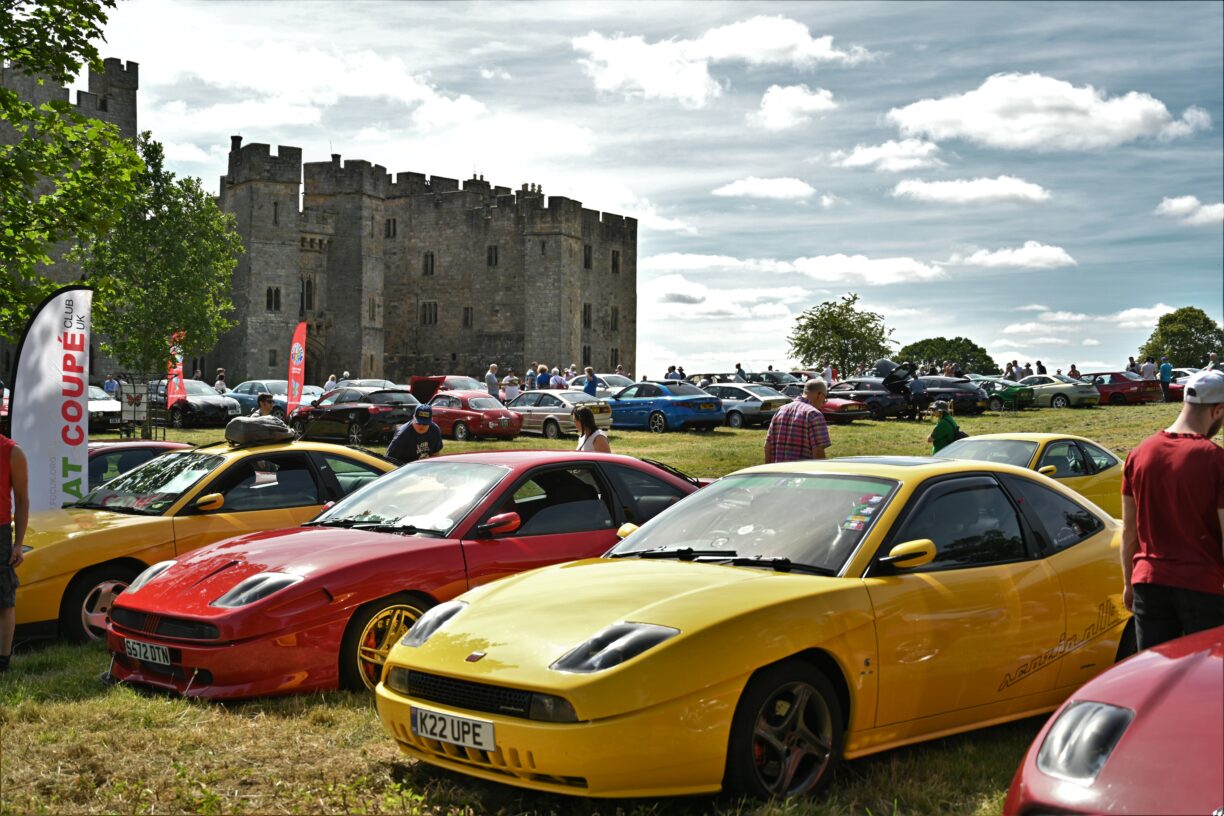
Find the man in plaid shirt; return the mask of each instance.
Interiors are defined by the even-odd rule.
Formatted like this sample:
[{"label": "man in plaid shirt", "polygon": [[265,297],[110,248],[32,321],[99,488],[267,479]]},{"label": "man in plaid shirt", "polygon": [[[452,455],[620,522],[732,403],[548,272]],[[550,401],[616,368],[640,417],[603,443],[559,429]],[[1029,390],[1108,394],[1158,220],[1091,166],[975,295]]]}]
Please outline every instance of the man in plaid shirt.
[{"label": "man in plaid shirt", "polygon": [[778,411],[770,423],[765,442],[765,462],[770,463],[825,458],[825,450],[831,443],[825,419],[818,408],[827,401],[827,384],[823,379],[816,377],[806,381],[803,395]]}]

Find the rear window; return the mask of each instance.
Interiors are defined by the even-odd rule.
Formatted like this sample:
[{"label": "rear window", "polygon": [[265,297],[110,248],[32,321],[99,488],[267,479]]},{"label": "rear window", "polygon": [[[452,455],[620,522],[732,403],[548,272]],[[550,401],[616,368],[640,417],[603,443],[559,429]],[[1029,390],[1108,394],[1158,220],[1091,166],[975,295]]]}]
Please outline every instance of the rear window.
[{"label": "rear window", "polygon": [[667,388],[674,396],[709,396],[706,392],[692,385],[676,381],[674,381],[667,384]]},{"label": "rear window", "polygon": [[492,397],[478,397],[469,399],[468,404],[469,408],[476,410],[488,410],[499,409],[503,407],[501,403]]},{"label": "rear window", "polygon": [[410,393],[405,391],[381,391],[379,392],[373,392],[368,395],[368,401],[373,404],[406,405],[414,405],[418,404],[418,400]]}]

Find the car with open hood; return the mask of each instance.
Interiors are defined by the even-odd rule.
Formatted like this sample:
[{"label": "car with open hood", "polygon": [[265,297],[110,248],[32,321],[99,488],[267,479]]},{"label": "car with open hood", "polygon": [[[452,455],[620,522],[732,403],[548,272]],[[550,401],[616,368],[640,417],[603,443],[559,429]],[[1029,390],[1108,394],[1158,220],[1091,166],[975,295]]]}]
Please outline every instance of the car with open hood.
[{"label": "car with open hood", "polygon": [[310,519],[327,503],[395,468],[393,463],[363,452],[326,444],[281,442],[240,446],[219,443],[186,450],[172,450],[93,488],[79,500],[61,508],[32,513],[24,542],[27,552],[18,572],[16,620],[20,639],[60,636],[70,640],[96,639],[104,633],[106,617],[116,597],[146,567],[219,540],[248,532],[298,525]]},{"label": "car with open hood", "polygon": [[838,761],[1053,710],[1080,685],[1127,653],[1128,614],[1121,601],[1120,526],[1099,508],[1046,476],[1004,464],[906,457],[864,457],[764,465],[731,474],[701,489],[633,532],[603,558],[548,567],[483,586],[427,612],[391,651],[377,693],[378,712],[388,733],[409,757],[470,776],[548,792],[593,797],[684,795],[719,791],[780,798],[811,793],[827,783]]},{"label": "car with open hood", "polygon": [[697,482],[665,468],[625,456],[553,451],[520,451],[453,455],[414,462],[342,500],[303,527],[240,537],[160,562],[138,577],[112,608],[107,643],[114,656],[110,677],[195,697],[231,698],[304,692],[337,687],[373,688],[380,678],[387,652],[424,612],[468,589],[530,568],[602,554],[615,543],[619,524],[645,521],[698,488]]}]

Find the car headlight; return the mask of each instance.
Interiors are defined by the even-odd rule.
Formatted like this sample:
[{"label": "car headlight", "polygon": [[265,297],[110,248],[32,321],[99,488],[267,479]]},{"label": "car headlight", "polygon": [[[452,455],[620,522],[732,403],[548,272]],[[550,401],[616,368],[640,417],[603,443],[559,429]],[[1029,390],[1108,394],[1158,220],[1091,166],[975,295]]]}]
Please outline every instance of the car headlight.
[{"label": "car headlight", "polygon": [[1101,770],[1134,717],[1134,710],[1097,702],[1076,702],[1064,708],[1045,737],[1037,758],[1038,768],[1046,774],[1082,784],[1090,784]]},{"label": "car headlight", "polygon": [[211,602],[211,606],[223,608],[238,608],[261,600],[278,591],[303,580],[301,576],[279,573],[259,573],[242,581],[218,598]]},{"label": "car headlight", "polygon": [[580,673],[592,673],[612,668],[679,634],[679,630],[669,627],[644,623],[619,623],[611,626],[573,649],[551,664],[550,668],[557,671]]},{"label": "car headlight", "polygon": [[177,563],[175,560],[166,560],[155,564],[151,566],[137,576],[128,586],[125,591],[129,593],[137,591],[162,573],[167,569]]},{"label": "car headlight", "polygon": [[400,641],[400,645],[408,647],[420,647],[449,620],[468,604],[464,601],[452,601],[438,605],[431,609],[418,619]]}]

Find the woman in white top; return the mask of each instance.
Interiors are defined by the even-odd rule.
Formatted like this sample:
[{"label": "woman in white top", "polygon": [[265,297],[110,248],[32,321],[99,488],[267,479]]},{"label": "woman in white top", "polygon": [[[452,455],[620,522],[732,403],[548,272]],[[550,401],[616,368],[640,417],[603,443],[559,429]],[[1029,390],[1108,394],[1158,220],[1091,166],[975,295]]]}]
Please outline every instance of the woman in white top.
[{"label": "woman in white top", "polygon": [[573,415],[579,435],[577,451],[589,451],[611,453],[610,443],[605,433],[597,427],[593,413],[589,407],[579,406],[574,409]]},{"label": "woman in white top", "polygon": [[519,379],[514,373],[511,368],[502,382],[505,394],[505,399],[507,403],[513,400],[519,396],[521,392]]}]

